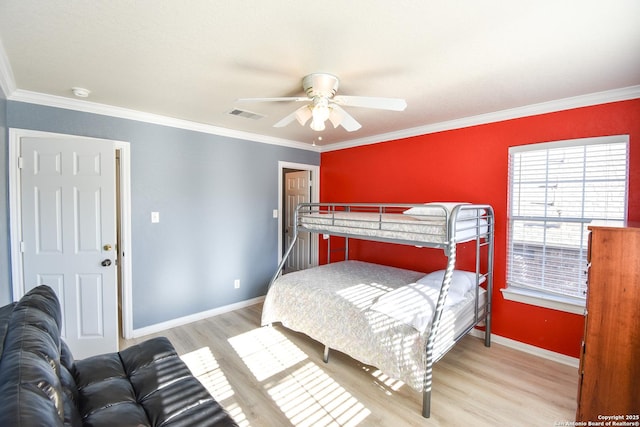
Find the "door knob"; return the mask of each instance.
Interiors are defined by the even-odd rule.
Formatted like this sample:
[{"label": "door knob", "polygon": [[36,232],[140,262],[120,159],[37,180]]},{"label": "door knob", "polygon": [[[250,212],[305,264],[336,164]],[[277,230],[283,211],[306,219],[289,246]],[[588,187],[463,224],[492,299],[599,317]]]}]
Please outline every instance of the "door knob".
[{"label": "door knob", "polygon": [[104,250],[106,251],[110,251],[112,248],[113,247],[109,244],[105,244],[103,247]]},{"label": "door knob", "polygon": [[112,263],[110,259],[106,259],[102,261],[101,264],[103,267],[107,267],[111,265],[111,263]]}]

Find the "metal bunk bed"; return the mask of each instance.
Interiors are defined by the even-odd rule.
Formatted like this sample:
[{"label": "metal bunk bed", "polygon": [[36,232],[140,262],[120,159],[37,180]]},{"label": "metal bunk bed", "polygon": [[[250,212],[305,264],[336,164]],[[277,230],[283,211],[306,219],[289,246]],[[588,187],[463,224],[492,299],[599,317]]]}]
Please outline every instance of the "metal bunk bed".
[{"label": "metal bunk bed", "polygon": [[[305,203],[297,206],[294,216],[294,235],[269,285],[269,290],[282,275],[283,268],[295,245],[301,232],[307,232],[344,237],[344,259],[348,259],[350,238],[442,249],[447,258],[447,264],[437,298],[424,351],[425,365],[422,390],[423,394],[422,416],[426,418],[430,417],[433,364],[443,357],[454,344],[482,321],[485,325],[484,345],[490,347],[491,321],[491,301],[493,277],[494,213],[490,205],[458,203],[400,204],[379,204]],[[436,349],[436,343],[447,296],[449,292],[456,264],[457,246],[461,243],[475,241],[475,305],[473,318],[445,349]],[[480,289],[478,285],[483,282],[486,286],[486,299],[480,308]],[[328,362],[329,346],[325,344],[324,361]],[[329,238],[327,261],[330,264],[331,250]]]}]

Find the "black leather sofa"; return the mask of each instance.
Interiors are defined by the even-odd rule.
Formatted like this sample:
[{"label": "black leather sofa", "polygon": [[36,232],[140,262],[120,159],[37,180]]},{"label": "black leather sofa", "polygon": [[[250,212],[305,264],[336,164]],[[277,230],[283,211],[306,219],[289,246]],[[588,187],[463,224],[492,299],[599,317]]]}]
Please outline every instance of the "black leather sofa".
[{"label": "black leather sofa", "polygon": [[30,291],[18,302],[0,308],[0,426],[24,427],[39,426],[123,426],[158,426],[175,427],[198,426],[238,426],[192,374],[179,357],[171,343],[165,338],[154,338],[117,353],[104,354],[76,361],[60,336],[61,311],[58,299],[52,289],[46,286],[40,286]]}]

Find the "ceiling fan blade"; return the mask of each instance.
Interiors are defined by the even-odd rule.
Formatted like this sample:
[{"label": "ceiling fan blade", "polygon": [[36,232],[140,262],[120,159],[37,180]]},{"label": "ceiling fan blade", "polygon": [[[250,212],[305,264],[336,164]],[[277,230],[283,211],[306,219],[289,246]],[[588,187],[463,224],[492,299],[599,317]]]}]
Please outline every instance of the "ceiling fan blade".
[{"label": "ceiling fan blade", "polygon": [[398,111],[403,111],[407,106],[405,99],[393,98],[372,97],[354,96],[341,96],[339,95],[332,98],[333,101],[343,106],[356,107],[360,107]]},{"label": "ceiling fan blade", "polygon": [[309,105],[307,105],[300,108],[295,111],[295,116],[300,125],[304,126],[308,120],[312,117],[312,111]]},{"label": "ceiling fan blade", "polygon": [[340,125],[344,128],[349,132],[356,131],[362,127],[360,123],[358,122],[349,114],[337,104],[332,104],[329,119],[335,128]]},{"label": "ceiling fan blade", "polygon": [[275,127],[282,127],[286,126],[295,120],[298,120],[299,123],[304,126],[304,125],[308,120],[311,116],[311,111],[308,105],[306,105],[299,108],[292,113],[288,115],[272,126]]},{"label": "ceiling fan blade", "polygon": [[290,101],[294,101],[298,102],[303,101],[308,101],[311,99],[305,96],[306,97],[283,97],[261,98],[241,98],[236,100],[239,102],[271,102]]}]

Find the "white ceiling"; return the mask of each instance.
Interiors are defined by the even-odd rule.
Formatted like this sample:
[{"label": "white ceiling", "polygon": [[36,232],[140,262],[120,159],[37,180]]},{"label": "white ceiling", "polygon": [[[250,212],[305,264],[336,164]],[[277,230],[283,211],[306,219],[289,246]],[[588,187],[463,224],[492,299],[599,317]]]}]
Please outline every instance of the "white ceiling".
[{"label": "white ceiling", "polygon": [[[9,99],[73,99],[72,86],[90,89],[89,102],[186,121],[264,139],[310,143],[322,135],[319,145],[374,140],[431,125],[552,101],[626,88],[636,93],[640,83],[640,0],[536,0],[529,1],[341,0],[216,0],[103,0],[81,1],[55,0],[0,0],[0,58],[6,61],[4,73]],[[339,127],[318,133],[295,122],[282,129],[272,125],[301,105],[294,103],[238,103],[238,97],[302,96],[301,77],[312,72],[329,72],[341,78],[338,94],[405,98],[409,107],[402,113],[351,107],[347,110],[364,126],[352,134]],[[258,121],[227,114],[236,107],[266,116]]]}]

